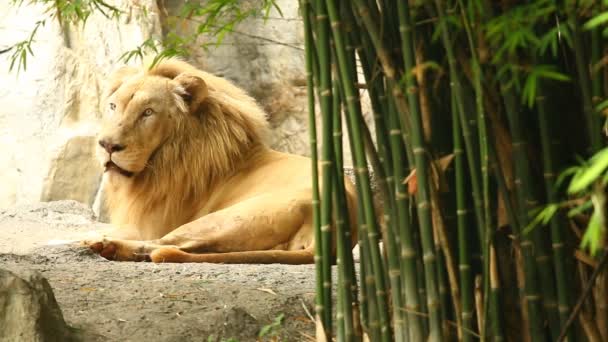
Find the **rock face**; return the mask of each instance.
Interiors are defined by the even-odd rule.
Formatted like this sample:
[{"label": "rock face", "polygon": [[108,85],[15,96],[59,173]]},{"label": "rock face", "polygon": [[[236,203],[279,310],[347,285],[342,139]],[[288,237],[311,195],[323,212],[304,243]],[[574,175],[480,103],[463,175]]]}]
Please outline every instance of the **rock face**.
[{"label": "rock face", "polygon": [[[56,20],[47,20],[44,27],[39,29],[32,46],[34,56],[29,56],[26,71],[9,71],[11,51],[0,54],[0,143],[2,150],[0,157],[0,175],[3,184],[0,188],[0,209],[16,204],[32,203],[40,200],[75,199],[89,205],[93,203],[100,179],[91,144],[96,133],[101,115],[99,106],[103,81],[108,73],[116,67],[120,56],[126,51],[134,49],[145,40],[155,35],[160,36],[161,32],[156,1],[152,0],[131,1],[125,0],[110,1],[126,13],[117,22],[97,13],[90,16],[85,27],[69,28],[60,28]],[[0,51],[28,38],[38,20],[46,18],[43,6],[26,4],[15,6],[10,2],[0,2]]]},{"label": "rock face", "polygon": [[47,280],[37,273],[28,271],[18,275],[0,268],[0,328],[0,341],[25,341],[40,342],[67,341],[71,340],[71,333],[65,322],[52,290]]},{"label": "rock face", "polygon": [[[178,16],[185,1],[177,0],[156,1],[152,0],[113,0],[107,2],[124,11],[119,20],[109,19],[98,13],[92,13],[84,27],[61,28],[55,20],[49,20],[36,36],[26,71],[8,72],[11,51],[0,54],[0,145],[3,151],[0,155],[0,174],[3,184],[0,188],[0,208],[43,200],[75,199],[91,206],[104,194],[98,194],[101,168],[95,160],[94,143],[101,115],[100,106],[104,78],[114,69],[123,64],[120,57],[124,52],[134,50],[149,38],[162,39]],[[226,35],[221,45],[201,48],[201,44],[213,42],[215,37],[202,37],[191,46],[189,60],[199,67],[233,81],[254,96],[267,111],[274,133],[271,138],[272,147],[279,150],[309,156],[309,146],[303,42],[303,30],[297,0],[277,0],[282,15],[273,9],[265,22],[262,18],[250,18],[236,26],[233,33]],[[27,38],[38,20],[45,18],[44,7],[25,3],[18,7],[2,1],[0,10],[0,51]],[[180,35],[186,37],[197,29],[193,21],[177,21]],[[345,135],[344,164],[350,165],[350,149]],[[256,1],[243,1],[243,6],[251,6]],[[94,207],[101,208],[99,199]],[[367,119],[370,110],[364,110]],[[134,60],[130,63],[137,65],[139,61]]]}]

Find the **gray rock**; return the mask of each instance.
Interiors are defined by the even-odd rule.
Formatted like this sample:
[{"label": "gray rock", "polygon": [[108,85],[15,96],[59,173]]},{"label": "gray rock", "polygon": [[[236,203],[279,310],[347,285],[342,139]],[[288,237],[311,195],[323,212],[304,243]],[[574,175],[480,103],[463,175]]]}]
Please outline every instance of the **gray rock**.
[{"label": "gray rock", "polygon": [[26,271],[19,275],[0,268],[0,328],[0,341],[26,341],[36,342],[69,341],[73,340],[70,329],[66,324],[48,281],[36,272]]}]

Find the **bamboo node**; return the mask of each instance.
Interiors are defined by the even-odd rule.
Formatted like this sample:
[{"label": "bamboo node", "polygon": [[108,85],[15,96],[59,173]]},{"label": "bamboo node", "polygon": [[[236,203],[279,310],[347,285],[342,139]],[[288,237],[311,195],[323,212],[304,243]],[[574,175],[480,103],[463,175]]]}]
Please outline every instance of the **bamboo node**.
[{"label": "bamboo node", "polygon": [[417,208],[423,210],[421,209],[426,209],[430,208],[430,202],[426,201],[421,201],[423,202],[418,203]]},{"label": "bamboo node", "polygon": [[318,20],[324,20],[328,18],[328,16],[324,14],[320,15],[316,15],[315,18]]},{"label": "bamboo node", "polygon": [[318,200],[312,200],[312,205],[319,205],[320,203],[320,201]]},{"label": "bamboo node", "polygon": [[565,244],[561,242],[559,243],[553,243],[552,246],[553,249],[559,249],[563,248]]},{"label": "bamboo node", "polygon": [[414,249],[410,248],[403,248],[401,251],[401,257],[404,258],[410,258],[415,257],[416,253]]},{"label": "bamboo node", "polygon": [[321,261],[321,257],[316,255],[314,257],[314,261],[317,262]]},{"label": "bamboo node", "polygon": [[342,132],[334,132],[333,135],[335,137],[341,137],[343,135]]},{"label": "bamboo node", "polygon": [[322,225],[320,228],[322,232],[329,232],[330,230],[330,225]]},{"label": "bamboo node", "polygon": [[332,95],[332,93],[331,89],[325,89],[320,92],[320,95],[325,97],[326,95],[327,97]]},{"label": "bamboo node", "polygon": [[412,149],[413,153],[416,154],[425,154],[426,152],[426,150],[422,147],[416,147]]},{"label": "bamboo node", "polygon": [[521,245],[522,249],[524,247],[532,247],[532,242],[529,240],[525,240],[523,241],[522,241],[520,245]]},{"label": "bamboo node", "polygon": [[463,154],[464,152],[464,150],[459,148],[455,149],[454,148],[453,152],[455,155],[458,154]]},{"label": "bamboo node", "polygon": [[401,135],[401,130],[397,129],[391,129],[390,131],[389,129],[389,134],[393,136],[397,135]]},{"label": "bamboo node", "polygon": [[462,216],[466,215],[469,211],[466,209],[460,209],[456,210],[456,212],[458,216]]},{"label": "bamboo node", "polygon": [[395,193],[395,197],[398,199],[406,199],[408,198],[408,194],[404,192],[396,191]]},{"label": "bamboo node", "polygon": [[366,174],[368,173],[368,169],[363,167],[358,167],[354,168],[355,172],[361,174]]},{"label": "bamboo node", "polygon": [[330,288],[331,286],[331,282],[323,282],[323,286],[326,288]]},{"label": "bamboo node", "polygon": [[399,277],[400,275],[400,270],[398,269],[394,269],[396,270],[389,270],[389,276],[392,277]]},{"label": "bamboo node", "polygon": [[459,264],[459,270],[464,271],[469,270],[471,268],[469,264]]},{"label": "bamboo node", "polygon": [[423,255],[423,261],[426,262],[432,262],[436,260],[436,257],[434,253],[432,252],[431,252]]},{"label": "bamboo node", "polygon": [[543,256],[538,256],[536,259],[536,261],[540,263],[541,262],[546,262],[550,259],[549,256],[545,255],[541,255]]},{"label": "bamboo node", "polygon": [[341,25],[342,24],[338,21],[332,21],[331,23],[331,27],[334,29],[336,29],[340,27]]},{"label": "bamboo node", "polygon": [[539,295],[526,295],[525,298],[527,301],[536,301],[541,299],[541,296]]}]

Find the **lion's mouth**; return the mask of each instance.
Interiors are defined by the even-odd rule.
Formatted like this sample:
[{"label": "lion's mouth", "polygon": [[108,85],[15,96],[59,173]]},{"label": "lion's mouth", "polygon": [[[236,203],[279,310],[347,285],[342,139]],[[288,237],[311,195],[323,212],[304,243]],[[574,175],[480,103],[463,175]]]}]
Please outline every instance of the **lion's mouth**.
[{"label": "lion's mouth", "polygon": [[122,175],[126,177],[130,177],[133,176],[134,173],[130,171],[125,170],[121,168],[113,162],[112,161],[108,161],[105,165],[105,171],[103,172],[114,171],[115,171]]}]

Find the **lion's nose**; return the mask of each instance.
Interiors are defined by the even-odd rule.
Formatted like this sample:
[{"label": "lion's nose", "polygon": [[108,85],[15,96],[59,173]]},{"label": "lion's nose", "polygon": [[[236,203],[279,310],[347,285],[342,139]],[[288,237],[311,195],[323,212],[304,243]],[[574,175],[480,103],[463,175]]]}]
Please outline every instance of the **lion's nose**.
[{"label": "lion's nose", "polygon": [[118,152],[125,149],[125,147],[124,145],[116,144],[111,143],[106,140],[99,140],[99,145],[102,147],[110,154],[114,152]]}]

